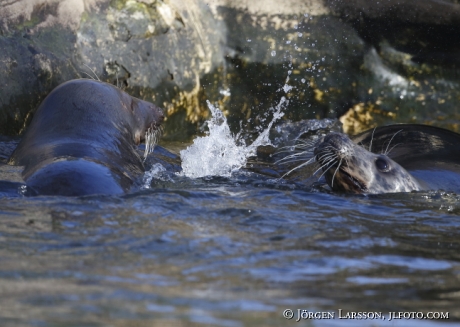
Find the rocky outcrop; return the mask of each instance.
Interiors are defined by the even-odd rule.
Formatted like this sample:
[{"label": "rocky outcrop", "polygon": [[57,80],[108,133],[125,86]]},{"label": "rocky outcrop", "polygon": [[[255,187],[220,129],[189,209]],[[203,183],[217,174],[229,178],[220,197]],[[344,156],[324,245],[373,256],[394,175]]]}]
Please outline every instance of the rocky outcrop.
[{"label": "rocky outcrop", "polygon": [[96,78],[118,85],[134,96],[153,102],[166,109],[165,137],[176,140],[189,137],[208,115],[205,99],[217,104],[226,114],[233,130],[253,131],[263,127],[272,109],[285,97],[290,101],[285,111],[285,119],[333,118],[340,117],[347,131],[356,132],[374,125],[395,122],[415,122],[435,124],[456,130],[460,129],[460,118],[456,112],[459,98],[458,25],[460,21],[460,7],[455,0],[388,0],[379,2],[360,0],[290,0],[281,2],[273,0],[215,0],[209,3],[199,0],[12,0],[0,4],[0,75],[5,84],[0,90],[0,126],[2,134],[19,134],[28,123],[40,101],[57,85],[72,78],[85,77]]},{"label": "rocky outcrop", "polygon": [[360,102],[355,104],[342,119],[345,125],[356,131],[369,127],[390,122],[411,122],[433,124],[459,131],[458,101],[460,97],[459,87],[460,47],[460,37],[458,33],[460,26],[460,6],[457,0],[394,0],[376,1],[354,0],[326,0],[325,2],[332,13],[353,28],[366,44],[368,49],[363,61],[362,88],[357,97]]},{"label": "rocky outcrop", "polygon": [[[31,114],[44,96],[60,83],[73,78],[86,77],[98,79],[116,84],[131,94],[166,107],[170,115],[179,110],[172,105],[178,99],[189,99],[197,96],[201,77],[223,64],[222,48],[224,28],[213,16],[204,3],[191,0],[156,1],[152,0],[61,0],[17,0],[0,5],[0,48],[0,74],[5,82],[5,87],[0,90],[0,124],[3,134],[14,134],[20,132],[30,120]],[[189,120],[196,121],[202,113],[193,111],[186,114]]]}]

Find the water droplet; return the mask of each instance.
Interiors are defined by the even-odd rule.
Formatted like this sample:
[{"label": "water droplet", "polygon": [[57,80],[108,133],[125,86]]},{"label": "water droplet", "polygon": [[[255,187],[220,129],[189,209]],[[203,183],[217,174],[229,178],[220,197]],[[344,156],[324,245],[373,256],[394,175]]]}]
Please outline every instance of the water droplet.
[{"label": "water droplet", "polygon": [[284,92],[287,93],[292,89],[293,89],[293,87],[289,85],[285,84],[283,87]]},{"label": "water droplet", "polygon": [[219,89],[219,93],[224,96],[231,96],[231,93],[229,88],[225,88],[227,89]]},{"label": "water droplet", "polygon": [[274,49],[272,52],[271,50],[271,55],[272,57],[276,56],[276,52]]}]

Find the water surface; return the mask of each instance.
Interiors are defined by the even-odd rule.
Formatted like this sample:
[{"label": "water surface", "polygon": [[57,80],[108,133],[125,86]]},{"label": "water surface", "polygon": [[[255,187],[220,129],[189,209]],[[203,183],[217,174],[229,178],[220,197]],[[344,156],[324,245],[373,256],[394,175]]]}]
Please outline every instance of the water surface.
[{"label": "water surface", "polygon": [[[0,320],[2,326],[328,326],[446,326],[460,322],[460,217],[459,196],[442,191],[418,193],[363,196],[332,194],[324,188],[306,188],[288,181],[283,182],[242,171],[227,177],[208,177],[193,179],[174,175],[154,180],[150,189],[123,196],[46,197],[3,196],[0,200],[1,225],[0,230]],[[302,320],[296,324],[297,316],[288,321],[281,315],[286,308],[321,312],[374,311],[386,314],[391,311],[449,312],[449,320]]]}]

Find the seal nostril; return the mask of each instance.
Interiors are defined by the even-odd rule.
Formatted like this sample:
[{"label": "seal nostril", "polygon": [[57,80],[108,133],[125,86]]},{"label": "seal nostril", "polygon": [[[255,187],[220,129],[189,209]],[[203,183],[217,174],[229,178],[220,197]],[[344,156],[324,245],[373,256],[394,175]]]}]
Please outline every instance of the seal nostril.
[{"label": "seal nostril", "polygon": [[385,172],[387,172],[389,170],[389,166],[388,162],[384,159],[382,158],[378,158],[375,163],[378,170]]}]

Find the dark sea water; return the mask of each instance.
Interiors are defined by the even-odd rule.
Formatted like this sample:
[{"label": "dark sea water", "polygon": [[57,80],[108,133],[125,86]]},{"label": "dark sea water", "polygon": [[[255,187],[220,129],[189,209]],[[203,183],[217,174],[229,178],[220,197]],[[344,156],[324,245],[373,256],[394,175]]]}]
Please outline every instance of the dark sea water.
[{"label": "dark sea water", "polygon": [[[47,196],[25,197],[19,193],[5,191],[0,199],[0,326],[7,326],[274,326],[460,326],[460,200],[458,195],[442,191],[365,196],[334,194],[321,187],[312,188],[241,171],[226,177],[206,177],[194,179],[173,174],[157,176],[149,189],[122,196],[51,197]],[[420,315],[435,313],[448,314],[449,319],[390,319],[389,312],[414,312]],[[298,319],[298,309],[318,314],[327,311],[334,315],[336,319]],[[379,319],[339,319],[339,308],[343,317],[352,312],[372,312]],[[15,167],[1,166],[2,180],[15,181],[21,170]],[[294,317],[288,321],[282,316],[286,309],[293,310]]]}]

